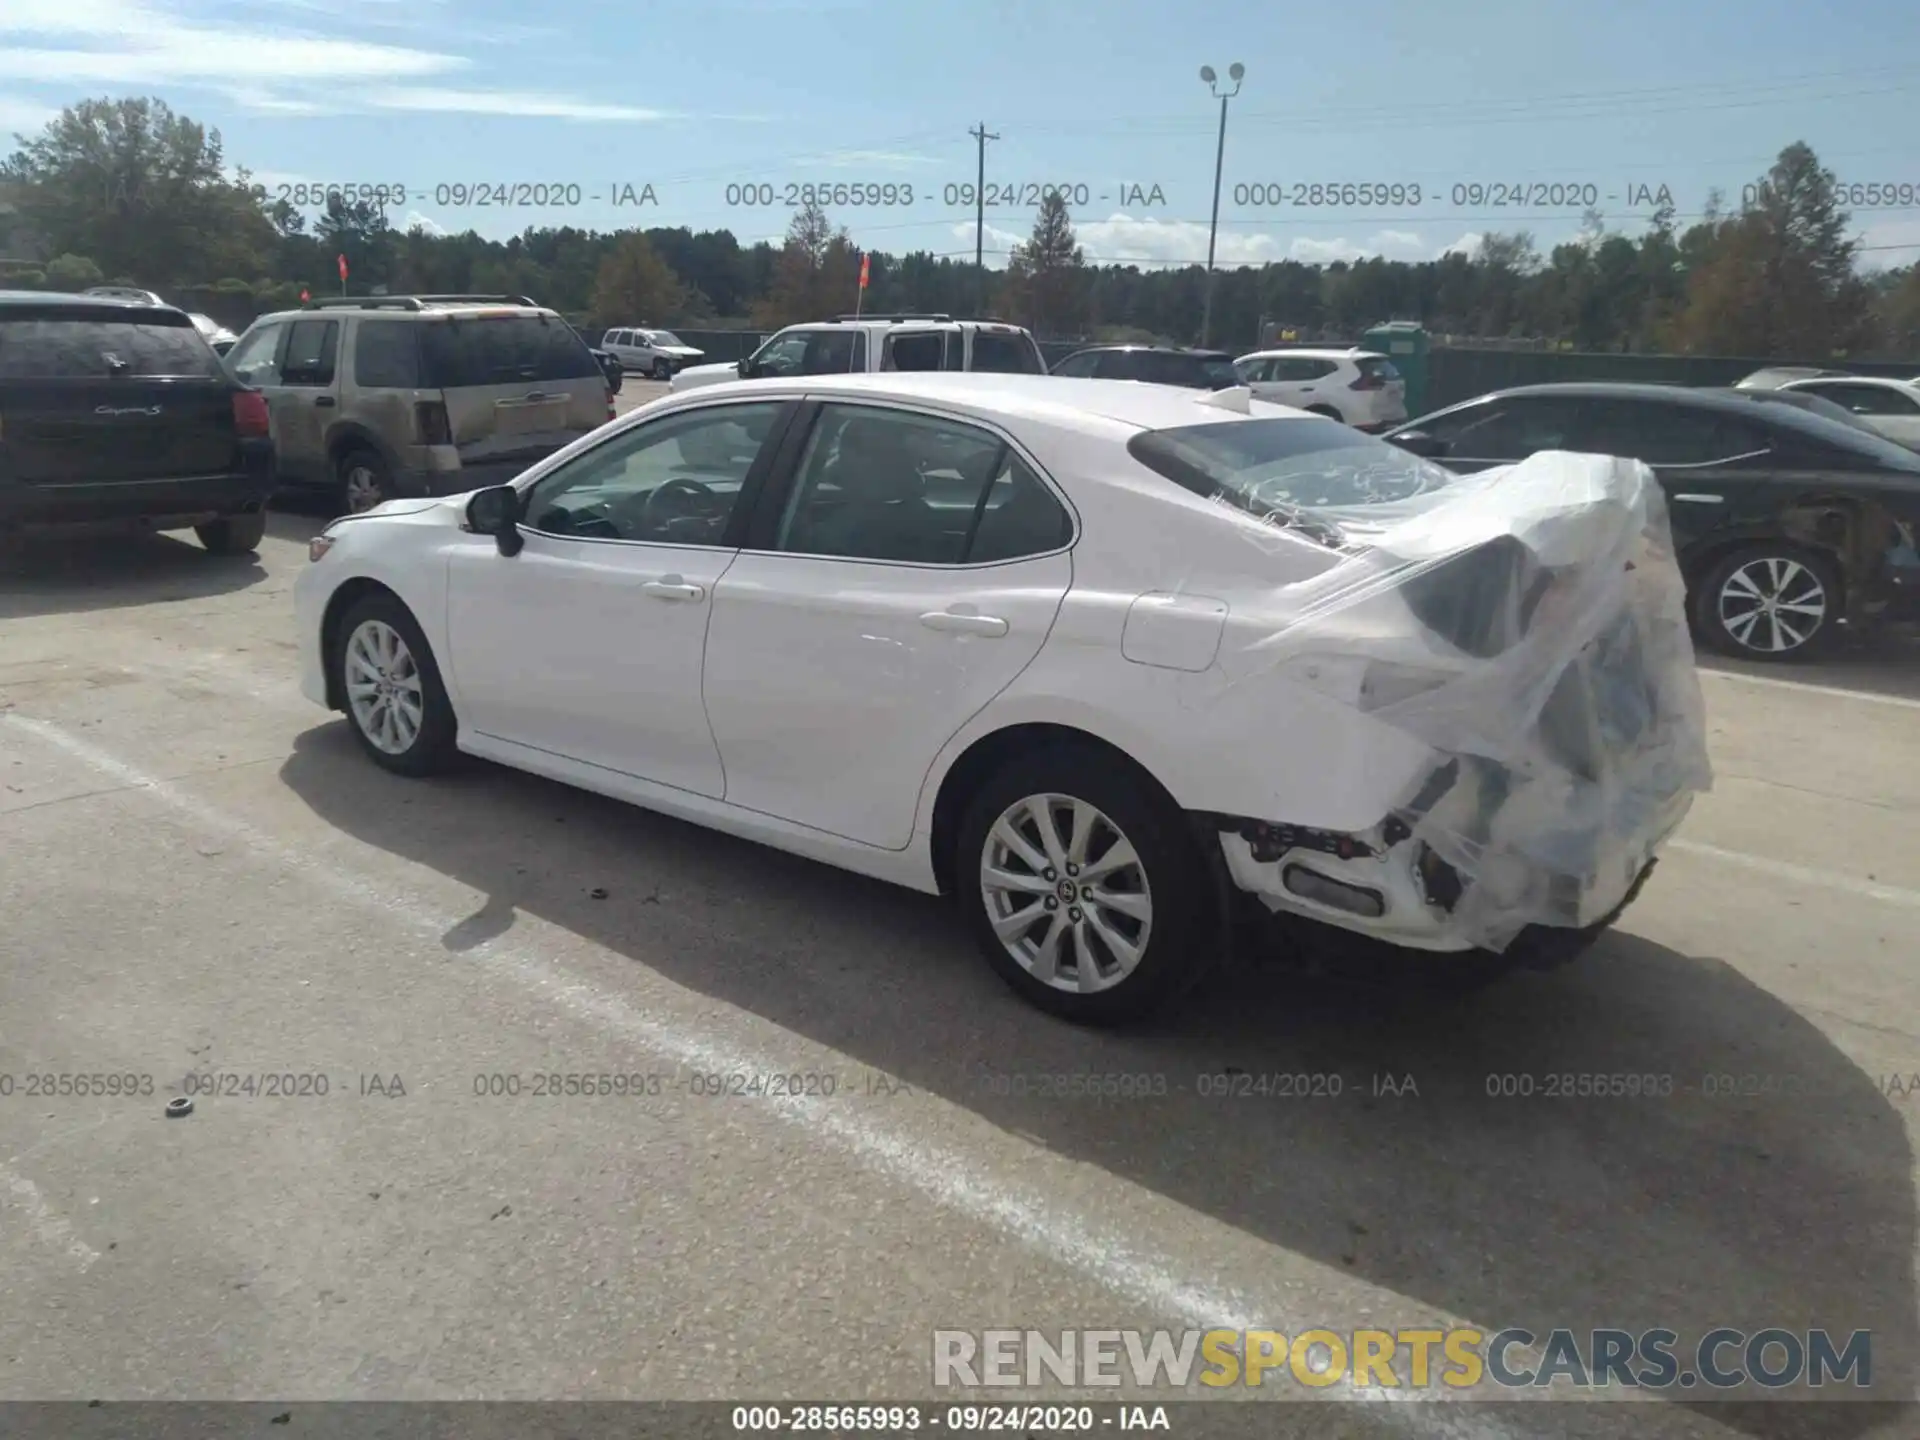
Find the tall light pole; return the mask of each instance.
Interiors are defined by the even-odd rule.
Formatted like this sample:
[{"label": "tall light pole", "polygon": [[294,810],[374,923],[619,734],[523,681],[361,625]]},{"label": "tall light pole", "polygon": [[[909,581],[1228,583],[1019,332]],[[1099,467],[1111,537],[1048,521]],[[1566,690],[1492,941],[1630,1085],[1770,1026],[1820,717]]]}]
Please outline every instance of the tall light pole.
[{"label": "tall light pole", "polygon": [[1200,76],[1220,102],[1220,120],[1206,278],[1202,328],[1200,342],[1203,347],[1208,344],[1214,288],[1214,267],[1228,102],[1238,93],[1246,68],[1237,62],[1230,65],[1228,72],[1233,88],[1224,92],[1220,89],[1216,74],[1211,66],[1202,66]]}]

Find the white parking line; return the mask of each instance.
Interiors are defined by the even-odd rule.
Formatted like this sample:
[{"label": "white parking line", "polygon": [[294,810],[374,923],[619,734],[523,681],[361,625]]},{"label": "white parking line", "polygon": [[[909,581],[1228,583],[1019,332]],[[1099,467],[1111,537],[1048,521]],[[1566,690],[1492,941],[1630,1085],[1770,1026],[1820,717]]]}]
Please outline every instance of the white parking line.
[{"label": "white parking line", "polygon": [[1711,677],[1763,687],[1769,687],[1814,694],[1820,694],[1900,708],[1920,709],[1920,699],[1889,695],[1868,691],[1803,682],[1779,677],[1754,675],[1742,672],[1702,667],[1697,671],[1702,678]]},{"label": "white parking line", "polygon": [[1832,890],[1905,908],[1920,908],[1920,892],[1759,856],[1676,837],[1668,842],[1667,849],[1698,855],[1776,878],[1807,886]]},{"label": "white parking line", "polygon": [[0,1162],[0,1206],[8,1205],[23,1212],[29,1226],[40,1240],[54,1248],[62,1250],[78,1263],[79,1269],[84,1272],[100,1259],[100,1254],[77,1237],[70,1223],[51,1206],[34,1183],[5,1164]]},{"label": "white parking line", "polygon": [[[1066,1266],[1115,1293],[1197,1328],[1274,1328],[1290,1334],[1323,1320],[1290,1315],[1267,1298],[1196,1283],[1143,1240],[1064,1209],[1038,1189],[992,1177],[987,1167],[963,1151],[887,1124],[874,1112],[795,1095],[769,1104],[768,1113],[836,1142],[865,1165],[960,1216],[995,1229],[1042,1257]],[[501,938],[463,953],[567,1013],[701,1072],[775,1072],[792,1067],[779,1057],[734,1044],[697,1026],[646,1014],[624,998],[573,976],[526,948]],[[337,867],[292,850],[251,826],[45,721],[10,713],[0,719],[152,798],[197,824],[242,843],[255,856],[270,858],[346,901],[400,921],[437,941],[456,921],[427,911],[418,897],[389,893]],[[1387,1404],[1375,1404],[1376,1415],[1410,1435],[1447,1437],[1451,1440],[1518,1440],[1511,1431],[1457,1403]],[[1345,1379],[1338,1390],[1352,1400],[1372,1402],[1456,1400],[1466,1396],[1357,1386]],[[1544,1390],[1503,1393],[1503,1400],[1566,1398]],[[1425,1322],[1443,1327],[1470,1323],[1457,1317],[1434,1317]],[[1317,1266],[1350,1288],[1353,1278]],[[1050,1163],[1036,1153],[1028,1174]],[[1116,1177],[1108,1183],[1132,1191],[1140,1188]],[[1193,1225],[1206,1225],[1205,1217],[1189,1212]],[[1380,1300],[1402,1298],[1381,1290]]]}]

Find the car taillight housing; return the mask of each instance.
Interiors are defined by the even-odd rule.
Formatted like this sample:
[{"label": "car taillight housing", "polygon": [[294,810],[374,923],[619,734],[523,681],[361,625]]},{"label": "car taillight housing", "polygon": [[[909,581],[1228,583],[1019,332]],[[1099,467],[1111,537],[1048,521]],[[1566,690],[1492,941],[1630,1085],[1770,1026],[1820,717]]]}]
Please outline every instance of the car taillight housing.
[{"label": "car taillight housing", "polygon": [[270,420],[268,406],[264,395],[257,391],[235,391],[232,397],[232,412],[236,435],[241,438],[262,438],[270,435]]},{"label": "car taillight housing", "polygon": [[444,445],[453,443],[449,417],[444,403],[440,401],[422,401],[415,404],[416,429],[422,444],[433,445]]},{"label": "car taillight housing", "polygon": [[1385,389],[1385,380],[1377,374],[1362,372],[1359,377],[1350,383],[1349,389],[1356,391],[1373,391]]}]

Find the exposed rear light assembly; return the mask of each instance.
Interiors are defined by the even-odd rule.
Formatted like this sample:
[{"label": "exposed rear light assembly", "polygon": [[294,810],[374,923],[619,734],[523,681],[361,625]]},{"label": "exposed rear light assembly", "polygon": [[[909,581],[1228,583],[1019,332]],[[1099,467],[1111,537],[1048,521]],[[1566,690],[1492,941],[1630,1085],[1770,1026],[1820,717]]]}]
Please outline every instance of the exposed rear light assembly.
[{"label": "exposed rear light assembly", "polygon": [[1380,375],[1363,372],[1358,378],[1351,382],[1348,388],[1354,391],[1374,391],[1384,389],[1386,383]]},{"label": "exposed rear light assembly", "polygon": [[440,401],[420,401],[415,403],[415,415],[416,427],[421,443],[429,445],[445,445],[453,443],[449,417],[444,403]]},{"label": "exposed rear light assembly", "polygon": [[232,397],[232,412],[236,436],[243,438],[263,438],[270,435],[270,419],[268,406],[264,395],[257,391],[235,391]]}]

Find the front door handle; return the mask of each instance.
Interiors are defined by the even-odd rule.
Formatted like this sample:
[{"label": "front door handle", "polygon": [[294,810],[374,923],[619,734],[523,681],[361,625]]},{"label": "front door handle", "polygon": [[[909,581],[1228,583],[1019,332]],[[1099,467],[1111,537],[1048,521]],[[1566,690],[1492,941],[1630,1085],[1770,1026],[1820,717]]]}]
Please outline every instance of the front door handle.
[{"label": "front door handle", "polygon": [[693,602],[701,600],[705,593],[703,586],[685,582],[675,575],[659,580],[646,582],[640,587],[645,594],[658,599],[677,602]]},{"label": "front door handle", "polygon": [[317,407],[324,408],[330,408],[335,407],[337,402],[333,396],[324,394],[315,397],[313,404]]},{"label": "front door handle", "polygon": [[1002,618],[975,614],[956,613],[951,611],[936,611],[922,614],[919,621],[927,628],[942,632],[977,635],[995,638],[1005,636],[1009,630],[1009,624]]}]

